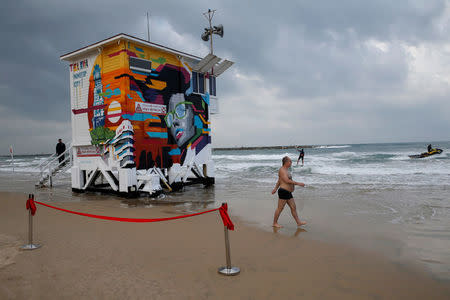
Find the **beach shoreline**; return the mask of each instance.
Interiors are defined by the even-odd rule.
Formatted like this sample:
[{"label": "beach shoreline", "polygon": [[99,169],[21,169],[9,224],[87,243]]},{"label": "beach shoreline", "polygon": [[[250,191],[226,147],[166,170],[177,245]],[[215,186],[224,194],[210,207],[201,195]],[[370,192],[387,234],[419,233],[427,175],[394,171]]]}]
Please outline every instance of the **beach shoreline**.
[{"label": "beach shoreline", "polygon": [[[19,247],[27,241],[27,212],[24,205],[28,194],[15,192],[0,192],[0,229],[2,227],[0,257],[0,298],[15,299],[38,298],[100,298],[119,299],[124,298],[181,299],[270,299],[275,297],[294,298],[339,298],[344,299],[404,298],[417,299],[421,298],[446,299],[450,294],[450,288],[443,282],[439,282],[422,270],[409,266],[394,263],[381,255],[343,245],[317,241],[301,237],[301,230],[290,236],[265,231],[247,225],[245,221],[231,215],[237,229],[230,233],[232,264],[241,268],[242,272],[237,277],[227,278],[218,274],[217,269],[225,264],[223,225],[217,212],[186,219],[158,223],[140,224],[104,221],[60,212],[38,205],[35,221],[35,243],[42,243],[42,248],[32,251],[19,251]],[[137,218],[169,217],[183,213],[183,207],[162,205],[146,207],[138,206],[125,209],[118,198],[92,197],[88,200],[68,201],[55,195],[51,202],[55,206],[77,211],[103,215]],[[185,213],[193,212],[187,207]],[[197,206],[198,211],[207,210]]]},{"label": "beach shoreline", "polygon": [[[450,254],[446,245],[450,245],[442,230],[446,225],[446,216],[439,210],[441,198],[449,189],[445,186],[428,188],[424,186],[397,188],[369,185],[311,185],[306,178],[307,187],[295,190],[294,195],[299,216],[307,221],[306,230],[298,235],[302,239],[314,240],[376,253],[385,257],[393,263],[412,267],[426,272],[435,279],[450,281]],[[163,194],[156,198],[142,197],[135,199],[129,199],[110,194],[102,194],[94,192],[80,193],[72,192],[70,186],[70,173],[64,174],[53,181],[53,188],[34,188],[36,175],[25,173],[16,173],[12,176],[4,173],[0,173],[0,190],[23,193],[34,193],[42,202],[90,202],[94,200],[114,199],[121,208],[134,208],[151,209],[156,206],[170,207],[179,213],[213,208],[227,201],[234,218],[239,218],[242,223],[273,234],[272,221],[277,197],[270,193],[274,182],[260,183],[251,178],[239,181],[219,177],[215,185],[205,189],[200,185],[188,186],[179,192]],[[280,216],[280,222],[284,227],[276,233],[294,238],[297,229],[287,206]],[[395,199],[398,204],[406,203],[417,210],[409,209],[404,213],[401,206],[393,206],[391,199]],[[399,218],[403,223],[396,223]],[[299,175],[294,173],[295,179]]]}]

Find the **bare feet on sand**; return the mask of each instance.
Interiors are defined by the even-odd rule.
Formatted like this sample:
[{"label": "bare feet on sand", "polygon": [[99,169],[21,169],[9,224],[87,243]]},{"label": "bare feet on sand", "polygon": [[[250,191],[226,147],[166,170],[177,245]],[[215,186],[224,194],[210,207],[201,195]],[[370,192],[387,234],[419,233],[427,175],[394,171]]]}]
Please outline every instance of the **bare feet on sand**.
[{"label": "bare feet on sand", "polygon": [[299,227],[303,225],[306,225],[307,223],[303,221],[302,221],[296,225]]},{"label": "bare feet on sand", "polygon": [[281,228],[284,227],[278,224],[279,223],[274,223],[273,226],[273,227],[277,228]]}]

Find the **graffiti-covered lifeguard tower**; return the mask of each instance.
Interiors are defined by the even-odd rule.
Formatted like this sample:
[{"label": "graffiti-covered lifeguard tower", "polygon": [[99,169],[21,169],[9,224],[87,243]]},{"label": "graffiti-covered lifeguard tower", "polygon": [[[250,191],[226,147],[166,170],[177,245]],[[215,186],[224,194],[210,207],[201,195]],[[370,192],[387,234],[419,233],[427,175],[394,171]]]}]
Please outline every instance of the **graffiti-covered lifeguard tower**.
[{"label": "graffiti-covered lifeguard tower", "polygon": [[109,38],[61,56],[61,60],[69,62],[71,107],[73,165],[71,171],[73,190],[78,191],[106,188],[115,191],[124,193],[145,192],[151,194],[158,193],[165,187],[170,190],[177,189],[186,184],[197,183],[210,184],[214,183],[214,167],[211,154],[211,134],[210,115],[218,112],[218,99],[216,93],[216,78],[234,63],[220,58],[211,53],[203,58],[153,43],[125,34],[119,34]]}]

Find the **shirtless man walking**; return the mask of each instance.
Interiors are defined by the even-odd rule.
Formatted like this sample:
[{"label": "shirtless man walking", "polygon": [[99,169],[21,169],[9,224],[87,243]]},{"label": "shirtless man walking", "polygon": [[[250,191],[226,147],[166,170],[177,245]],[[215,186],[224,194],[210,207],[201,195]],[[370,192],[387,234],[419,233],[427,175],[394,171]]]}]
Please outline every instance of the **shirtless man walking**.
[{"label": "shirtless man walking", "polygon": [[305,225],[307,222],[301,222],[299,218],[296,209],[296,205],[292,193],[296,185],[303,187],[306,185],[301,182],[292,181],[292,177],[288,171],[292,164],[292,160],[286,155],[282,160],[282,166],[279,170],[278,175],[279,177],[275,187],[272,191],[272,194],[274,194],[278,191],[278,195],[279,199],[277,208],[276,208],[274,216],[273,227],[279,228],[283,227],[278,224],[278,218],[287,203],[291,210],[291,213],[296,222],[298,226]]}]

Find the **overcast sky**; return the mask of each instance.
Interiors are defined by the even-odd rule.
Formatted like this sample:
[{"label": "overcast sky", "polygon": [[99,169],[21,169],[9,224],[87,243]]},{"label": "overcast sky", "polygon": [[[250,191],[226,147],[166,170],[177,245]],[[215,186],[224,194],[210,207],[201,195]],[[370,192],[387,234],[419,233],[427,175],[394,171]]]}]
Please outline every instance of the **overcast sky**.
[{"label": "overcast sky", "polygon": [[210,1],[117,1],[5,0],[0,11],[0,154],[7,154],[12,143],[16,153],[52,153],[58,137],[71,141],[68,63],[59,61],[59,56],[122,32],[147,39],[146,11],[151,14],[151,41],[199,56],[207,55],[210,46],[199,38],[207,22],[202,13],[209,9],[217,9],[213,24],[224,24],[224,38],[215,38],[215,53],[236,63],[217,80],[220,114],[212,117],[212,138],[214,147],[241,146],[370,143],[384,142],[449,141],[450,128],[450,4],[444,0],[390,0],[244,1],[238,0]]}]

